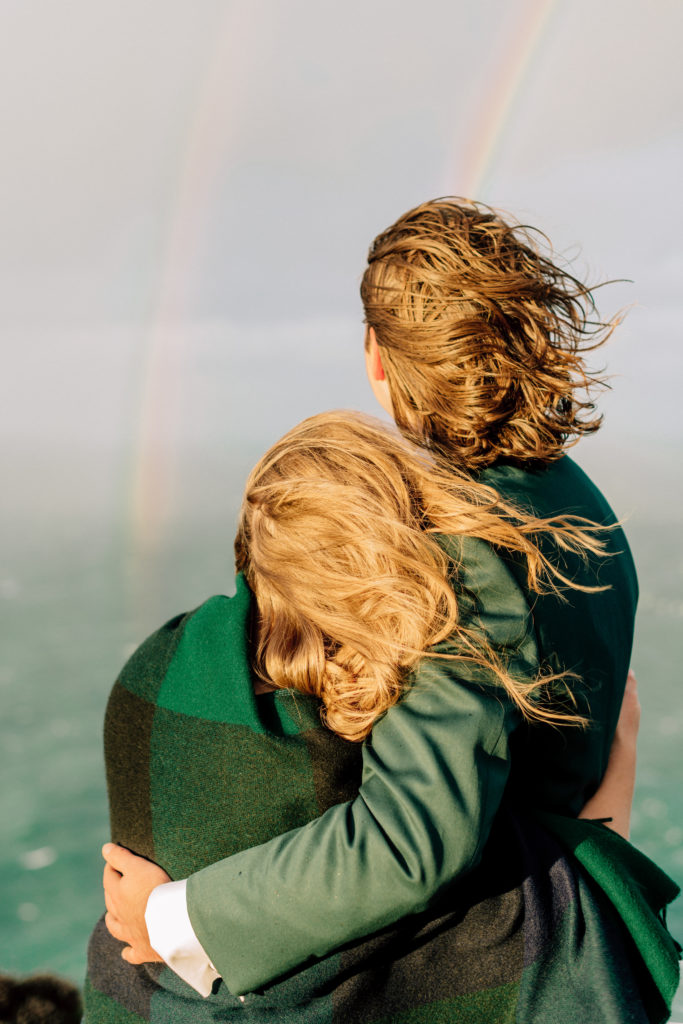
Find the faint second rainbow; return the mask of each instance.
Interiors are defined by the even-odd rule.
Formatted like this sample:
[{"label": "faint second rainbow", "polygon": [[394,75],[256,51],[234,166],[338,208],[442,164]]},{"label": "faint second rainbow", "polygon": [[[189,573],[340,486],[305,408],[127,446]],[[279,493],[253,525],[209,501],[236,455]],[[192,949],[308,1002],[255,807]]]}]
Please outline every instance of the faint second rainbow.
[{"label": "faint second rainbow", "polygon": [[177,484],[177,449],[173,436],[180,428],[184,356],[190,313],[188,296],[206,235],[210,211],[227,162],[227,154],[238,133],[245,110],[243,90],[250,85],[251,68],[248,60],[256,45],[264,47],[263,5],[256,0],[235,0],[223,16],[210,41],[192,115],[180,155],[176,188],[172,197],[163,247],[159,260],[160,271],[140,364],[139,420],[134,440],[128,514],[129,547],[134,558],[153,551],[159,542]]}]

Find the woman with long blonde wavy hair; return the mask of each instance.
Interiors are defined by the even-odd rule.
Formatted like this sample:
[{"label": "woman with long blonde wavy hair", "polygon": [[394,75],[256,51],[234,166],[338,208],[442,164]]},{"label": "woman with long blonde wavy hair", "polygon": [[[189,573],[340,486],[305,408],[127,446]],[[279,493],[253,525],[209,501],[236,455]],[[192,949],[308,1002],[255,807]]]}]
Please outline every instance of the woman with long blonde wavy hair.
[{"label": "woman with long blonde wavy hair", "polygon": [[557,696],[560,677],[516,678],[484,631],[473,628],[470,601],[453,591],[463,557],[462,544],[480,540],[518,554],[524,563],[529,589],[537,593],[573,586],[554,562],[540,551],[536,539],[541,532],[561,551],[597,556],[604,550],[599,528],[572,517],[541,519],[504,502],[493,489],[444,467],[368,418],[348,413],[316,415],[285,436],[257,465],[248,479],[235,546],[237,563],[255,595],[258,610],[254,665],[265,684],[296,689],[320,698],[325,722],[338,735],[353,741],[366,739],[376,720],[401,697],[407,676],[423,656],[455,658],[434,652],[440,641],[458,649],[457,661],[490,675],[527,720],[586,726],[587,722],[571,705],[571,691],[567,689],[568,707]]},{"label": "woman with long blonde wavy hair", "polygon": [[[563,897],[555,891],[534,935],[509,931],[526,949],[512,971],[480,976],[472,949],[460,969],[447,972],[452,989],[425,984],[425,1020],[493,1020],[490,986],[508,986],[505,1006],[532,1022],[555,1005],[557,1020],[620,1020],[648,986],[657,988],[640,1020],[660,1020],[672,978],[653,980],[647,940],[657,933],[659,962],[671,962],[671,948],[653,920],[672,892],[640,862],[633,870],[653,897],[638,926],[610,916],[594,947],[606,969],[591,977],[572,967],[584,980],[563,1009],[559,978],[567,966],[552,942],[580,907],[585,883],[597,887],[597,908],[635,882],[618,868],[621,854],[603,826],[575,822],[583,806],[602,818],[598,787],[608,765],[630,658],[637,585],[626,540],[603,496],[563,452],[573,440],[599,426],[585,389],[593,384],[581,351],[600,342],[612,326],[592,322],[590,291],[539,250],[530,235],[484,207],[441,199],[411,211],[375,241],[361,289],[367,318],[366,365],[378,399],[393,415],[407,442],[364,420],[332,414],[302,424],[263,458],[249,480],[236,545],[237,565],[257,598],[248,648],[258,691],[307,694],[320,700],[329,729],[350,741],[363,740],[358,795],[333,805],[303,827],[173,875],[187,884],[150,871],[139,884],[140,861],[117,847],[106,848],[109,930],[127,944],[123,957],[133,964],[163,958],[200,991],[194,957],[232,993],[247,993],[294,970],[312,956],[327,965],[334,952],[403,918],[440,906],[446,892],[482,894],[483,881],[498,873],[502,889],[549,884],[552,863],[593,843],[598,860],[579,866]],[[178,956],[164,942],[165,912],[175,898],[181,901],[190,935]],[[382,1005],[375,1005],[362,1020],[380,1020]],[[437,1015],[440,991],[450,1008]],[[620,1008],[605,1017],[605,1000]],[[528,866],[535,847],[540,864]]]}]

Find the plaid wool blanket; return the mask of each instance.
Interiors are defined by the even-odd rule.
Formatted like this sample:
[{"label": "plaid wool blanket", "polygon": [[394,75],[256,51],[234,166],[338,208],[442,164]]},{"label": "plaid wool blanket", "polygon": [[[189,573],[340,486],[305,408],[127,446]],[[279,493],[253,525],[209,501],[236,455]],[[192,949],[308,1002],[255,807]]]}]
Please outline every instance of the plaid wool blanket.
[{"label": "plaid wool blanket", "polygon": [[[623,913],[578,858],[586,837],[599,847],[604,828],[595,824],[572,839],[553,818],[535,819],[503,806],[479,866],[440,895],[431,910],[306,966],[260,991],[237,997],[219,980],[205,1000],[161,963],[137,967],[120,959],[122,944],[111,937],[100,919],[90,941],[85,996],[86,1024],[202,1024],[210,1022],[367,1024],[504,1024],[621,1024],[665,1021],[675,979],[676,950],[656,915],[675,893],[675,886],[644,858],[631,870],[645,919],[629,930]],[[254,696],[242,613],[234,615],[236,603],[250,600],[240,587],[235,598],[214,597],[192,613],[175,618],[143,644],[124,669],[111,694],[105,722],[105,750],[113,840],[161,864],[172,878],[181,878],[231,854],[310,821],[333,804],[353,798],[360,784],[361,750],[321,727],[317,702],[287,690]],[[644,935],[657,946],[653,956],[665,966],[663,978],[655,979],[641,948]],[[610,872],[620,875],[617,852]]]}]

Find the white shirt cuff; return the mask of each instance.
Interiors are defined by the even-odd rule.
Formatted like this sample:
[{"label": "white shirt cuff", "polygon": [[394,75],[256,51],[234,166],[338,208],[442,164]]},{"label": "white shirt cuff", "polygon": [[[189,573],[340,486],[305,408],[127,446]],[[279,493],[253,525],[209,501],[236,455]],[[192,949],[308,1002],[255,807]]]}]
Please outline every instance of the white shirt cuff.
[{"label": "white shirt cuff", "polygon": [[213,982],[220,976],[211,963],[193,930],[187,910],[186,893],[186,879],[162,884],[153,889],[148,899],[145,917],[151,946],[177,975],[204,997],[211,994]]}]

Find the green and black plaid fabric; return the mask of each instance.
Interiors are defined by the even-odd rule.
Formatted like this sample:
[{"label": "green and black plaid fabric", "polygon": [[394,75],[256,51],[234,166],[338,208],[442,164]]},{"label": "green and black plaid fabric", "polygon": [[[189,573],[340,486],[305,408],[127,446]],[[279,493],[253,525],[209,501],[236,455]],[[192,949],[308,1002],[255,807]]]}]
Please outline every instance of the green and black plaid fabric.
[{"label": "green and black plaid fabric", "polygon": [[[505,809],[499,816],[481,865],[428,912],[316,962],[243,999],[232,995],[220,980],[205,1000],[163,965],[132,966],[120,959],[121,944],[112,938],[100,920],[91,938],[85,996],[87,1024],[202,1024],[215,1021],[413,1024],[522,1022],[526,1024],[618,1024],[666,1020],[666,1009],[619,918],[570,853],[544,826]],[[194,612],[171,621],[137,650],[112,691],[105,722],[105,748],[113,840],[161,864],[173,878],[182,878],[215,861],[308,822],[333,804],[354,797],[360,782],[361,750],[322,728],[316,702],[288,690],[254,697],[244,624],[250,595],[241,580],[235,598],[214,597]]]}]

